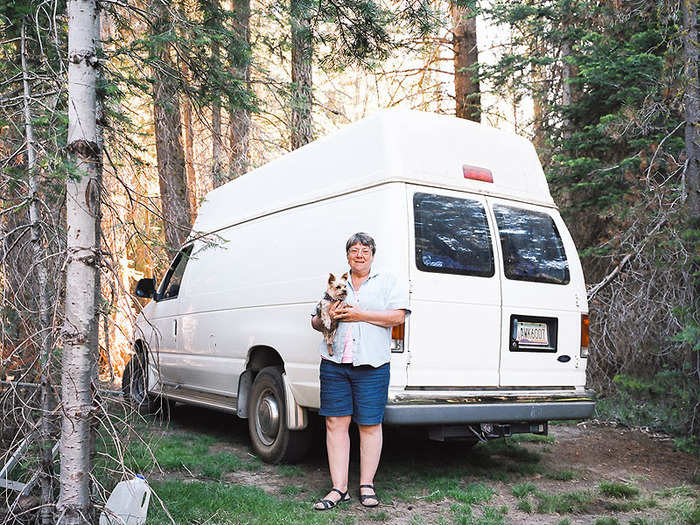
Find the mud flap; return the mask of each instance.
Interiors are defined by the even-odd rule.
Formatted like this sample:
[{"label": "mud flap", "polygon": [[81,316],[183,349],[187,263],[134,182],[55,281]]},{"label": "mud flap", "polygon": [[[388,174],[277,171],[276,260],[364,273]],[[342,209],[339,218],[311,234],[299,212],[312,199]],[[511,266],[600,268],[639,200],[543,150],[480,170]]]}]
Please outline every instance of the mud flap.
[{"label": "mud flap", "polygon": [[297,404],[292,391],[290,383],[285,372],[282,376],[284,384],[285,396],[286,413],[287,428],[290,430],[302,430],[306,428],[308,424],[308,417],[306,409]]}]

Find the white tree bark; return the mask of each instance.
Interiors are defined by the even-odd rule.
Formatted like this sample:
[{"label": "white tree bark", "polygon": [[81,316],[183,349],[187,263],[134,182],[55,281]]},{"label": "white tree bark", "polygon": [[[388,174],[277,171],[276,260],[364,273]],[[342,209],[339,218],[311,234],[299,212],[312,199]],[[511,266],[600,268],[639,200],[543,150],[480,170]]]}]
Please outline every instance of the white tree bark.
[{"label": "white tree bark", "polygon": [[29,187],[29,207],[30,233],[34,262],[33,268],[37,282],[37,294],[39,306],[39,319],[41,346],[40,354],[41,374],[40,385],[41,393],[40,416],[41,470],[40,482],[41,488],[41,497],[40,524],[45,525],[52,524],[51,507],[53,497],[52,446],[50,442],[50,381],[49,370],[51,351],[53,345],[48,292],[48,280],[42,231],[42,220],[39,202],[39,186],[37,164],[36,144],[31,114],[31,91],[27,58],[25,22],[21,28],[21,58],[23,81],[24,116],[27,147],[27,164]]},{"label": "white tree bark", "polygon": [[68,45],[69,49],[68,92],[68,147],[78,176],[69,176],[66,183],[67,253],[64,340],[62,371],[62,418],[60,452],[61,459],[60,496],[57,506],[58,522],[63,525],[92,522],[92,509],[89,487],[91,462],[90,457],[92,406],[91,377],[97,351],[95,344],[96,315],[95,290],[99,241],[96,226],[100,203],[97,179],[101,158],[96,119],[96,82],[98,61],[96,55],[95,19],[98,15],[95,0],[68,0]]}]

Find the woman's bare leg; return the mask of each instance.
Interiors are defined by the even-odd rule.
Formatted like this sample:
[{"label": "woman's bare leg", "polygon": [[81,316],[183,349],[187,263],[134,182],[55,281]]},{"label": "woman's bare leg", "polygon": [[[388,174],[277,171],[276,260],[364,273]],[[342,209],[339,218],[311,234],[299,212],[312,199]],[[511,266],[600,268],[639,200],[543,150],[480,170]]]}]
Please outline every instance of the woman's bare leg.
[{"label": "woman's bare leg", "polygon": [[[381,454],[383,441],[382,424],[375,425],[358,425],[360,440],[360,485],[370,484],[374,484],[374,477],[377,470]],[[373,494],[372,490],[364,488],[360,490],[360,494]],[[374,503],[374,499],[367,499],[366,503],[370,505]]]},{"label": "woman's bare leg", "polygon": [[[349,426],[351,421],[351,416],[340,416],[338,417],[326,417],[326,428],[327,432],[326,439],[329,467],[333,487],[343,492],[347,492],[350,448]],[[327,494],[324,498],[336,502],[340,499],[338,493],[333,491]]]}]

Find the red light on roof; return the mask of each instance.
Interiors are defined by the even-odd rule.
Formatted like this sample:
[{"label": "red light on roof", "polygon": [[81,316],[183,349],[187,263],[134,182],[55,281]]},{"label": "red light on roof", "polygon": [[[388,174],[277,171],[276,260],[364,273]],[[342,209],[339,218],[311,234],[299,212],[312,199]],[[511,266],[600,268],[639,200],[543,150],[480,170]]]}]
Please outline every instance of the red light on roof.
[{"label": "red light on roof", "polygon": [[486,182],[493,183],[493,176],[491,171],[487,169],[468,165],[463,165],[463,174],[465,179],[468,179]]}]

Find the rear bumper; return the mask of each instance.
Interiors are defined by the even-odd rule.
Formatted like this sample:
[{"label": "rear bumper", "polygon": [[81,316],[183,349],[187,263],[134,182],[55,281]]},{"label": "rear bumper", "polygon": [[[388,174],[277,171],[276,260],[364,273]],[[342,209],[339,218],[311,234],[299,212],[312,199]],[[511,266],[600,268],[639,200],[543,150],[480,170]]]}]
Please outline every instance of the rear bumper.
[{"label": "rear bumper", "polygon": [[446,391],[411,390],[391,391],[384,415],[384,422],[388,424],[407,425],[466,424],[477,423],[498,423],[528,421],[546,421],[556,419],[584,419],[590,417],[595,407],[595,393],[591,390],[572,390],[533,391],[529,390],[499,390],[477,391],[454,390]]}]

